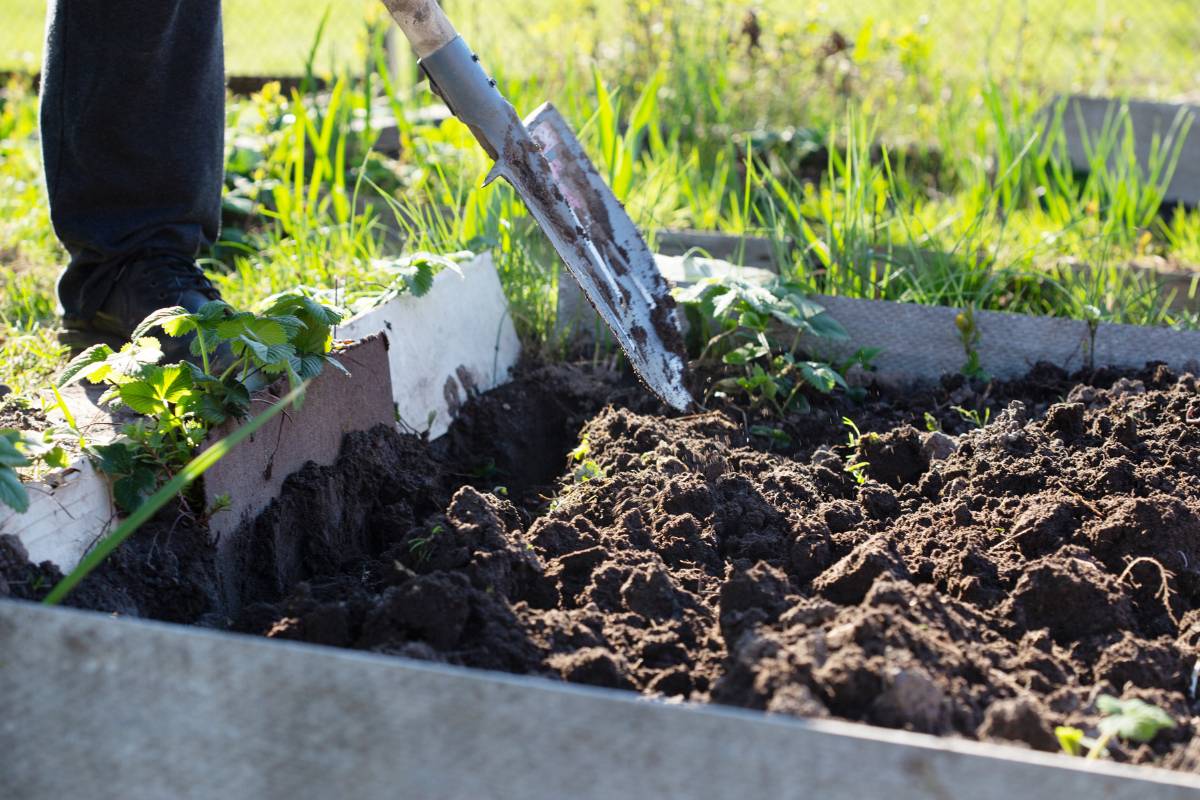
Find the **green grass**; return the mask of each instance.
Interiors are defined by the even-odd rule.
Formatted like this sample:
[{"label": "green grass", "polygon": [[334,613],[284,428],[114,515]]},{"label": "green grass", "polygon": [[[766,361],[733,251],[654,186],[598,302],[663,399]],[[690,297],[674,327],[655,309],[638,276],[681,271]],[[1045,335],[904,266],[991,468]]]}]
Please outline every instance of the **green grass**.
[{"label": "green grass", "polygon": [[[1120,119],[1093,145],[1098,168],[1085,180],[1067,170],[1058,127],[1045,131],[1035,114],[1057,91],[1084,91],[1173,98],[1190,91],[1197,73],[1190,43],[1200,37],[1200,23],[1185,0],[1161,0],[1150,15],[1131,0],[1036,2],[823,4],[773,0],[759,3],[760,46],[751,52],[742,33],[744,3],[691,0],[511,0],[486,4],[449,0],[446,5],[521,112],[551,97],[575,125],[609,183],[644,230],[691,227],[772,237],[788,276],[811,291],[1152,324],[1193,325],[1194,319],[1172,314],[1124,264],[1148,255],[1187,265],[1200,261],[1200,215],[1155,216],[1175,150],[1164,141],[1160,168],[1144,175],[1124,156],[1130,142]],[[395,162],[368,153],[372,122],[384,113],[400,118],[432,100],[405,63],[395,86],[377,68],[381,53],[367,21],[381,17],[375,1],[338,8],[313,46],[324,3],[227,0],[225,7],[230,72],[300,74],[307,62],[334,86],[332,93],[295,99],[272,92],[229,102],[225,239],[205,261],[229,301],[245,306],[266,295],[303,284],[344,305],[368,304],[408,277],[413,253],[489,250],[495,255],[520,333],[528,344],[555,354],[557,261],[508,186],[478,187],[488,162],[463,125],[402,126],[403,155]],[[0,97],[0,382],[33,398],[62,358],[53,340],[53,279],[63,258],[49,225],[38,163],[35,96],[17,80]],[[0,53],[36,52],[41,4],[0,0],[0,16],[16,22],[0,32]],[[828,163],[801,162],[804,152],[828,144]],[[1058,267],[1064,259],[1087,265],[1083,272]],[[875,141],[889,145],[883,160],[871,151]]]}]

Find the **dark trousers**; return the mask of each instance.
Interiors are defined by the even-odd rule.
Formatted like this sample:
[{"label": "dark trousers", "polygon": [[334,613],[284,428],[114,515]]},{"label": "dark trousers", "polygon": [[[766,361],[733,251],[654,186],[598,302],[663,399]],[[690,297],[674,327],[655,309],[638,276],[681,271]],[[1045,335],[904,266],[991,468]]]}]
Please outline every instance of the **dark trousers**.
[{"label": "dark trousers", "polygon": [[70,264],[59,281],[59,297],[66,313],[79,313],[88,305],[87,298],[101,296],[122,260],[145,253],[166,252],[192,257],[218,237],[223,173],[224,85],[220,0],[50,0],[41,97],[41,135],[51,217],[56,233],[70,254]]}]

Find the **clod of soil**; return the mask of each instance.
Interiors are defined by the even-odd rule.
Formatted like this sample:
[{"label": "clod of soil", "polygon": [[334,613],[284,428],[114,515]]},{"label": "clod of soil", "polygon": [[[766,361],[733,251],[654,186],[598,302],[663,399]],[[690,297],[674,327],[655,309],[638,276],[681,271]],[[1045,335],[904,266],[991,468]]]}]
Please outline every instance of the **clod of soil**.
[{"label": "clod of soil", "polygon": [[[289,481],[279,502],[255,523],[260,542],[292,541],[285,571],[264,546],[242,609],[227,609],[237,630],[788,714],[837,717],[923,732],[1012,742],[1055,751],[1054,725],[1095,729],[1098,693],[1139,697],[1165,709],[1179,724],[1144,746],[1113,742],[1114,759],[1188,769],[1200,762],[1189,684],[1200,640],[1200,427],[1187,421],[1198,396],[1195,378],[1151,367],[1133,379],[1105,371],[1078,383],[1042,366],[1031,380],[987,389],[1006,404],[989,425],[957,434],[918,432],[922,408],[945,409],[963,384],[920,395],[876,394],[868,405],[788,422],[809,435],[790,455],[762,451],[740,416],[713,413],[673,419],[653,415],[640,396],[594,378],[586,390],[564,388],[565,373],[537,373],[475,403],[449,444],[431,447],[384,429],[348,437],[336,466],[306,469]],[[848,412],[868,421],[859,452],[849,453],[838,415]],[[594,465],[585,481],[565,453],[584,436]],[[869,464],[863,485],[843,468],[851,456]],[[628,407],[595,408],[615,391]]]}]

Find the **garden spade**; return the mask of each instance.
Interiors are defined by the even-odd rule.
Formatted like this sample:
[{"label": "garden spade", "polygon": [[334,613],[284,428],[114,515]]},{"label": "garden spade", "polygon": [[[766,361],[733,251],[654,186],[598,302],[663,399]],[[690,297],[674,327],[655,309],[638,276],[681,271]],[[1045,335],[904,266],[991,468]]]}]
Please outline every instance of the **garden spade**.
[{"label": "garden spade", "polygon": [[684,382],[686,361],[677,309],[650,250],[618,200],[598,174],[564,119],[550,104],[544,105],[523,122],[481,67],[479,61],[453,27],[436,0],[382,0],[420,58],[421,68],[454,115],[467,125],[495,163],[484,185],[501,176],[515,188],[567,267],[627,355],[637,374],[658,397],[677,410],[686,411],[694,404]]}]

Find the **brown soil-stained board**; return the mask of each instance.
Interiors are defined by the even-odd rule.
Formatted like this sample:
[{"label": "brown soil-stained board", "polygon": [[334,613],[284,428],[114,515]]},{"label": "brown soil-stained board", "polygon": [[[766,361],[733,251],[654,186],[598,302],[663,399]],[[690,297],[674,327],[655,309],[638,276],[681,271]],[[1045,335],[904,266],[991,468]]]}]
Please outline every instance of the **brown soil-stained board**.
[{"label": "brown soil-stained board", "polygon": [[[1127,376],[1108,372],[1073,378],[1041,366],[1023,381],[972,388],[958,379],[926,393],[872,390],[865,405],[829,404],[786,424],[797,443],[787,454],[768,452],[740,414],[715,412],[675,419],[662,416],[639,390],[602,373],[558,367],[527,369],[517,381],[471,403],[449,437],[431,446],[384,429],[349,437],[334,468],[309,467],[290,480],[281,499],[254,524],[259,549],[243,581],[247,605],[222,614],[212,586],[183,593],[176,584],[209,574],[183,559],[172,583],[159,561],[150,577],[187,607],[171,616],[262,634],[809,717],[835,717],[935,734],[1014,742],[1055,751],[1054,725],[1074,725],[1094,733],[1099,693],[1142,698],[1166,710],[1179,724],[1144,745],[1113,742],[1113,759],[1190,770],[1200,767],[1190,683],[1200,638],[1200,426],[1187,421],[1200,406],[1196,380],[1155,366]],[[112,581],[137,581],[134,558],[83,588],[76,602],[104,609]],[[862,485],[844,470],[850,455],[840,415],[853,416],[866,434],[855,457],[870,462]],[[998,409],[985,429],[972,429],[949,406],[986,401]],[[583,435],[601,476],[576,483],[577,464],[566,455]],[[0,571],[29,585],[31,570],[9,551]],[[162,521],[131,544],[157,536],[158,553],[172,552]],[[926,409],[943,423],[945,434],[922,429]]]}]

